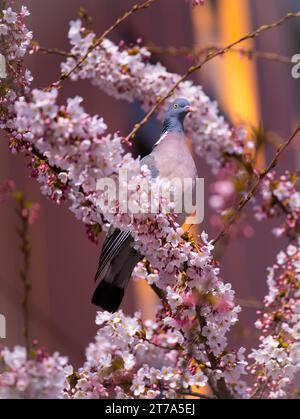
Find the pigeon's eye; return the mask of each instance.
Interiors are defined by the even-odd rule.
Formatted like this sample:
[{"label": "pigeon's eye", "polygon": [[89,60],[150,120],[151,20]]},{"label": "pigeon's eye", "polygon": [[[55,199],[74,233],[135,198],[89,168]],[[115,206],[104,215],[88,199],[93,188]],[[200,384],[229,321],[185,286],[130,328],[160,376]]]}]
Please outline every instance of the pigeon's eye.
[{"label": "pigeon's eye", "polygon": [[173,107],[173,108],[177,109],[178,108],[178,104],[174,104]]}]

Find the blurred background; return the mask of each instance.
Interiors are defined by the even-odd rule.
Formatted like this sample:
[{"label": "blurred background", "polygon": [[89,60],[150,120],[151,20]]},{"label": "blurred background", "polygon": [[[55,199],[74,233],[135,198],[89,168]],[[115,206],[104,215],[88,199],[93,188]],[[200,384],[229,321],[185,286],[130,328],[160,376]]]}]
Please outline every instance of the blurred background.
[{"label": "blurred background", "polygon": [[[96,333],[95,317],[96,309],[90,302],[94,285],[93,279],[101,246],[91,243],[87,238],[84,227],[69,211],[67,203],[58,206],[41,195],[36,181],[29,178],[28,161],[23,155],[10,155],[6,140],[2,134],[0,145],[0,183],[6,179],[14,179],[18,189],[24,191],[28,198],[41,204],[40,216],[30,231],[32,250],[30,276],[32,287],[30,302],[30,337],[36,339],[51,352],[57,350],[70,357],[71,362],[78,367],[83,361],[85,348]],[[151,44],[165,48],[171,46],[203,49],[209,45],[223,46],[263,24],[272,22],[290,11],[297,11],[298,0],[205,0],[205,6],[192,9],[182,0],[159,0],[150,9],[134,15],[112,33],[111,39],[117,43],[121,40],[132,42],[141,37],[144,44]],[[257,127],[263,122],[265,131],[271,131],[281,138],[287,138],[300,119],[300,81],[291,77],[291,64],[261,59],[250,60],[237,54],[229,54],[214,60],[193,76],[194,81],[203,85],[206,93],[219,102],[221,111],[232,125],[242,122],[251,127]],[[275,239],[271,233],[274,222],[258,223],[252,222],[255,233],[252,238],[233,241],[224,248],[221,263],[221,276],[225,282],[231,282],[239,299],[246,302],[239,325],[231,332],[232,344],[242,343],[248,347],[256,343],[253,322],[256,318],[256,304],[246,304],[250,300],[261,300],[266,291],[266,267],[272,265],[279,250],[285,247],[284,239]],[[137,2],[120,0],[77,0],[25,1],[15,3],[27,5],[32,15],[26,20],[40,46],[60,48],[67,51],[69,47],[67,36],[70,20],[76,19],[81,5],[93,19],[93,28],[99,35],[122,13]],[[22,331],[23,321],[21,307],[22,289],[19,272],[22,263],[16,230],[18,223],[15,212],[15,202],[11,201],[0,205],[0,312],[7,317],[7,339],[0,342],[9,346],[23,343]],[[111,132],[120,130],[125,136],[143,115],[138,105],[114,100],[93,87],[87,82],[74,83],[65,81],[59,100],[63,103],[69,96],[82,95],[85,99],[84,106],[90,113],[102,115]],[[300,19],[294,19],[277,29],[265,33],[254,42],[244,43],[242,47],[277,53],[289,58],[300,51]],[[27,64],[33,74],[35,87],[47,86],[59,77],[60,56],[39,54],[28,57]],[[146,284],[137,282],[130,285],[122,307],[127,314],[141,309],[144,317],[153,317],[155,297]],[[160,134],[160,123],[154,119],[139,133],[134,151],[135,155],[148,153]],[[191,63],[188,57],[155,52],[151,61],[161,61],[170,71],[182,74]],[[296,142],[292,149],[284,156],[277,171],[299,168],[300,151]],[[209,185],[214,179],[204,162],[197,158],[199,176],[205,178],[206,200],[209,196]],[[199,227],[212,235],[216,233],[209,223],[212,212],[206,202],[205,222]],[[274,150],[268,149],[260,155],[260,165],[268,161]]]}]

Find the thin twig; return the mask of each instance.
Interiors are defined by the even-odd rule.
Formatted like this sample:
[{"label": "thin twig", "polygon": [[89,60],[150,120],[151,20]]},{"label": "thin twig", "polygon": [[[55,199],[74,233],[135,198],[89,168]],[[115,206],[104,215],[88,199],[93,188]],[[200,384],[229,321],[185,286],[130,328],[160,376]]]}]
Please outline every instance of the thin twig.
[{"label": "thin twig", "polygon": [[76,60],[77,56],[76,55],[69,52],[64,51],[57,48],[49,48],[38,46],[37,48],[37,52],[41,52],[45,54],[52,54],[62,56],[64,57],[75,58]]},{"label": "thin twig", "polygon": [[236,298],[235,301],[237,304],[244,308],[252,308],[258,310],[258,309],[260,310],[264,308],[264,305],[259,301],[253,298],[246,299]]},{"label": "thin twig", "polygon": [[188,392],[182,392],[179,394],[186,396],[190,396],[199,398],[208,399],[216,399],[216,397],[214,396],[201,393],[199,393],[191,391],[186,391]]},{"label": "thin twig", "polygon": [[177,350],[175,351],[177,351],[182,348],[180,348],[172,347],[158,344],[145,337],[142,337],[142,340],[160,349],[171,351]]},{"label": "thin twig", "polygon": [[22,194],[19,198],[19,207],[17,211],[18,216],[21,222],[21,227],[17,229],[20,240],[21,238],[20,248],[23,258],[23,265],[20,271],[20,276],[23,286],[22,308],[24,321],[23,334],[27,351],[31,350],[30,349],[29,310],[29,297],[30,293],[31,285],[29,278],[30,256],[31,251],[30,244],[28,236],[28,230],[29,226],[28,217],[24,216],[23,212],[25,208],[26,204],[24,195]]},{"label": "thin twig", "polygon": [[[261,384],[261,385],[256,388],[250,396],[249,398],[252,399],[262,398],[263,394],[267,387],[269,383],[270,379],[269,377],[268,379]],[[256,397],[259,395],[260,395],[260,397]]]},{"label": "thin twig", "polygon": [[199,70],[208,62],[218,56],[222,55],[226,53],[234,47],[239,44],[247,40],[256,38],[262,33],[266,31],[277,27],[281,25],[288,20],[292,18],[300,16],[300,11],[293,13],[290,12],[280,19],[268,25],[262,25],[256,30],[244,36],[224,47],[218,50],[210,52],[205,59],[198,64],[193,66],[189,67],[185,74],[180,78],[178,80],[166,94],[158,99],[156,103],[146,115],[139,123],[135,124],[132,130],[126,138],[126,141],[129,141],[135,138],[136,134],[142,126],[144,126],[162,103],[174,94],[175,91],[178,86],[187,79],[188,79],[190,75]]},{"label": "thin twig", "polygon": [[294,131],[287,141],[279,146],[275,155],[269,165],[265,169],[261,171],[256,180],[249,191],[246,196],[241,199],[237,207],[223,228],[212,242],[213,246],[226,234],[233,223],[237,220],[238,216],[243,209],[246,205],[252,198],[256,192],[262,181],[267,175],[269,173],[275,168],[278,162],[278,159],[296,136],[300,130],[300,124]]},{"label": "thin twig", "polygon": [[[150,52],[159,54],[177,56],[185,56],[192,55],[196,59],[204,55],[206,56],[210,53],[214,51],[218,51],[222,48],[215,45],[209,45],[203,48],[176,47],[172,46],[166,47],[162,47],[155,45],[151,43],[145,46]],[[264,59],[272,61],[275,61],[286,64],[291,64],[291,58],[286,56],[281,55],[273,52],[265,51],[258,51],[251,48],[233,48],[227,52],[239,54],[242,58],[244,57],[250,59],[254,58],[257,59]]]},{"label": "thin twig", "polygon": [[85,61],[93,50],[95,50],[112,31],[117,28],[120,24],[134,13],[147,8],[151,6],[156,0],[148,0],[140,4],[136,4],[128,11],[127,11],[114,22],[108,29],[104,31],[102,35],[96,39],[94,43],[90,46],[84,56],[80,58],[72,68],[67,72],[62,74],[57,82],[53,83],[52,82],[52,86],[58,87],[62,81],[70,77],[70,75],[76,71]]},{"label": "thin twig", "polygon": [[289,215],[290,213],[289,209],[286,206],[277,196],[272,193],[272,198],[274,202],[274,204],[278,206],[285,214],[285,215]]}]

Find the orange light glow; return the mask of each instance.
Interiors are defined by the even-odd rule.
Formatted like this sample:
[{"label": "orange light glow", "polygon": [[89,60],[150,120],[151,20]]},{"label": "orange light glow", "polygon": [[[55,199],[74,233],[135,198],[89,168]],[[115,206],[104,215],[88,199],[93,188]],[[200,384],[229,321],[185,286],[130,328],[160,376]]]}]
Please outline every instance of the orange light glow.
[{"label": "orange light glow", "polygon": [[[260,120],[260,109],[258,93],[258,87],[255,62],[240,56],[237,52],[231,53],[230,52],[208,64],[204,73],[205,82],[211,86],[221,107],[232,121],[233,125],[244,123],[249,127],[258,127]],[[208,45],[225,46],[238,39],[252,30],[250,0],[226,0],[226,6],[224,7],[224,0],[219,0],[216,7],[215,19],[212,19],[213,12],[211,6],[206,5],[202,14],[200,9],[193,11],[192,16],[194,27],[195,45],[200,49]],[[239,48],[246,49],[253,48],[253,41],[246,41],[241,44]],[[262,167],[264,160],[262,153],[258,158],[257,165]]]},{"label": "orange light glow", "polygon": [[[235,53],[229,53],[218,61],[218,66],[219,70],[217,83],[218,89],[219,102],[229,115],[231,119],[234,123],[244,122],[254,126],[258,126],[260,117],[255,62],[241,57]],[[219,41],[221,46],[226,45],[233,41],[250,32],[252,28],[251,21],[251,13],[249,0],[244,0],[241,2],[238,0],[226,0],[226,7],[222,7],[221,0],[217,15],[219,34]],[[241,44],[241,48],[253,48],[253,44],[250,40]]]},{"label": "orange light glow", "polygon": [[139,307],[142,307],[142,319],[145,320],[150,319],[155,321],[155,309],[158,299],[153,291],[145,280],[139,280],[135,282],[134,287],[135,297],[135,301],[137,301]]}]

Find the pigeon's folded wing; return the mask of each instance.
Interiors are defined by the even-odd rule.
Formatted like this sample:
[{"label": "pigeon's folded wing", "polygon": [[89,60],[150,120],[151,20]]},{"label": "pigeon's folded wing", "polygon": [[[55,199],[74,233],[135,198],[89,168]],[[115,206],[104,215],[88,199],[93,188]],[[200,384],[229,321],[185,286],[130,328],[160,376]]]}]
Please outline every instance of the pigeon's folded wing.
[{"label": "pigeon's folded wing", "polygon": [[126,241],[130,236],[130,231],[125,231],[123,232],[116,228],[110,235],[108,235],[104,243],[99,260],[98,268],[95,277],[95,282],[99,278],[101,274],[109,264],[111,261],[118,253]]}]

